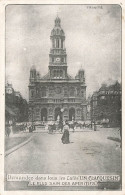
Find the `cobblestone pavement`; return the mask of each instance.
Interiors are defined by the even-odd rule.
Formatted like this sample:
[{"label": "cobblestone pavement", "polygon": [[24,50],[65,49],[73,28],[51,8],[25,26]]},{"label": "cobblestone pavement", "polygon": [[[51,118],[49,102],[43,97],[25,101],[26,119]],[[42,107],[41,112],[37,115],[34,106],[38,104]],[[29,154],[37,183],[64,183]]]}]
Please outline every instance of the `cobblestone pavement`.
[{"label": "cobblestone pavement", "polygon": [[[6,173],[31,173],[38,174],[36,173],[43,174],[81,174],[85,175],[88,174],[92,175],[105,174],[116,174],[121,175],[121,150],[119,142],[108,139],[108,137],[113,137],[120,138],[119,135],[118,129],[105,129],[101,128],[97,131],[92,131],[74,132],[76,133],[70,132],[70,144],[63,145],[61,142],[61,138],[62,134],[35,133],[32,141],[27,144],[21,148],[11,154],[5,158],[5,167]],[[21,188],[20,184],[17,182],[19,184],[13,185],[7,184],[7,189]]]}]

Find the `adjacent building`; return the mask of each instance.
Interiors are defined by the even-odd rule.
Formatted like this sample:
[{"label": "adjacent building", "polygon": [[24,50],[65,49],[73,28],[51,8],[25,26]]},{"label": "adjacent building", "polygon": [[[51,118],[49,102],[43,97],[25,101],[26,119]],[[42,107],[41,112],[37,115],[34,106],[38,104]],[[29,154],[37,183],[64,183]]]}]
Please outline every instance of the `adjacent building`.
[{"label": "adjacent building", "polygon": [[[49,61],[48,72],[45,76],[41,77],[39,72],[37,72],[36,68],[33,66],[30,71],[29,86],[29,121],[41,121],[45,120],[46,121],[57,120],[57,118],[64,120],[86,120],[87,107],[86,98],[86,93],[85,74],[84,70],[80,69],[77,74],[74,78],[68,74],[67,69],[68,68],[67,63],[67,55],[65,45],[65,34],[61,26],[61,21],[59,17],[56,17],[54,27],[51,32],[50,38],[51,42],[51,46],[49,56]],[[42,69],[42,64],[41,67]]]},{"label": "adjacent building", "polygon": [[28,121],[28,104],[26,100],[21,96],[20,92],[15,91],[12,85],[12,84],[7,83],[5,86],[5,111],[6,119],[6,123],[14,123],[15,121],[19,122]]},{"label": "adjacent building", "polygon": [[99,90],[100,91],[94,92],[91,98],[91,120],[94,121],[107,121],[111,124],[119,125],[121,122],[121,84],[117,82],[115,84],[107,86],[108,85],[103,84]]}]

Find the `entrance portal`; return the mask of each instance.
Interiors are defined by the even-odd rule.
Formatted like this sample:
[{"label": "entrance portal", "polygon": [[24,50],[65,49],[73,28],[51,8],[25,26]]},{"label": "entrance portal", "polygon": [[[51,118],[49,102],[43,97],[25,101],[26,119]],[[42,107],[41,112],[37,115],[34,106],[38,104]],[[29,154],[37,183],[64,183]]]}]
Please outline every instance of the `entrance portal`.
[{"label": "entrance portal", "polygon": [[69,111],[69,121],[75,120],[75,109],[74,108],[70,108]]},{"label": "entrance portal", "polygon": [[47,110],[48,109],[45,108],[41,109],[41,121],[47,121]]},{"label": "entrance portal", "polygon": [[59,115],[59,119],[62,120],[62,117],[61,108],[57,107],[55,110],[55,121],[57,121]]}]

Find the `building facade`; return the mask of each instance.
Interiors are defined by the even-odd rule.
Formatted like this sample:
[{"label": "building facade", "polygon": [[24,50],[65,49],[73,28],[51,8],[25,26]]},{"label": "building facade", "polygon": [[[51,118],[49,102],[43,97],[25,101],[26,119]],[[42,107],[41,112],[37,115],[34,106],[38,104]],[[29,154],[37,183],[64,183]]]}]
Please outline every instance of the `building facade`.
[{"label": "building facade", "polygon": [[50,121],[57,120],[58,117],[62,120],[86,120],[86,93],[85,74],[84,70],[80,69],[77,74],[74,78],[69,75],[67,71],[67,55],[65,45],[65,34],[61,26],[61,21],[59,17],[56,17],[55,21],[55,25],[50,35],[51,45],[49,56],[49,61],[48,72],[45,76],[41,77],[39,72],[37,72],[36,68],[32,67],[30,71],[29,88],[29,120],[32,121]]},{"label": "building facade", "polygon": [[15,91],[12,85],[12,84],[7,83],[5,86],[5,111],[6,119],[6,123],[9,123],[9,121],[16,122],[21,122],[28,121],[28,104],[26,100],[24,99],[20,93],[20,92]]},{"label": "building facade", "polygon": [[115,84],[107,86],[108,85],[102,85],[100,89],[92,95],[91,100],[91,120],[94,121],[108,121],[110,124],[115,125],[120,125],[121,123],[121,87],[120,83],[116,82]]}]

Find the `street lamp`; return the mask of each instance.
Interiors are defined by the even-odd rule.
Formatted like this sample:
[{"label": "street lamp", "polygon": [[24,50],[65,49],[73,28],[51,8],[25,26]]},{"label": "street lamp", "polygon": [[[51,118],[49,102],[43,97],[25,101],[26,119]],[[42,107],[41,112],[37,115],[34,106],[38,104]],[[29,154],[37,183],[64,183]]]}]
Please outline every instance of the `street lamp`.
[{"label": "street lamp", "polygon": [[62,122],[63,120],[63,114],[64,110],[63,105],[64,99],[61,99],[62,105],[61,112],[62,118]]},{"label": "street lamp", "polygon": [[82,121],[84,121],[84,117],[83,112],[84,111],[83,108],[84,105],[83,100],[81,105],[82,107]]}]

